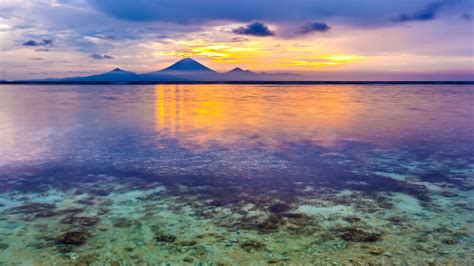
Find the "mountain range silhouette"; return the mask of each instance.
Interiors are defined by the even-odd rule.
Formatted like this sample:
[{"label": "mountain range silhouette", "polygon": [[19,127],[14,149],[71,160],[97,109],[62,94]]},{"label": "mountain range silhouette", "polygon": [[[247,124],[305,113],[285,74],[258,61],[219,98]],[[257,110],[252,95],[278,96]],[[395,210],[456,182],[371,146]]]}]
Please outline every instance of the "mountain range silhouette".
[{"label": "mountain range silhouette", "polygon": [[68,82],[75,83],[88,82],[92,83],[109,82],[198,82],[253,81],[291,81],[300,80],[304,77],[298,74],[286,73],[259,73],[237,67],[228,72],[220,73],[206,66],[191,58],[185,58],[164,69],[148,73],[141,74],[116,68],[111,71],[105,73],[82,77],[52,78],[37,80],[30,80],[36,82]]}]

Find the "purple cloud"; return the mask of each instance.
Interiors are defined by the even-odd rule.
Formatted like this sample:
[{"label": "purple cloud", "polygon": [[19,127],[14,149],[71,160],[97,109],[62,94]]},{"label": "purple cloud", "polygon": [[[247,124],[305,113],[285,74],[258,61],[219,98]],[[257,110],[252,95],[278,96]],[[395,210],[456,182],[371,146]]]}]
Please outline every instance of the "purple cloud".
[{"label": "purple cloud", "polygon": [[413,13],[404,13],[392,19],[392,21],[397,22],[423,21],[427,21],[434,20],[440,11],[442,9],[447,6],[455,4],[459,2],[459,0],[441,0],[443,1],[439,1],[430,3],[422,9]]},{"label": "purple cloud", "polygon": [[274,36],[274,32],[273,32],[264,24],[262,22],[256,21],[244,27],[240,27],[232,31],[236,34],[243,35],[259,36],[258,37]]},{"label": "purple cloud", "polygon": [[54,40],[52,39],[42,39],[41,41],[29,40],[25,42],[22,44],[23,46],[36,47],[40,46],[47,47],[52,47],[54,44]]},{"label": "purple cloud", "polygon": [[[275,24],[286,23],[300,23],[318,18],[329,22],[333,19],[354,25],[371,26],[379,26],[388,24],[392,21],[402,22],[413,20],[433,20],[447,6],[456,6],[461,11],[466,8],[472,7],[474,0],[435,0],[427,1],[399,0],[389,5],[379,0],[346,0],[342,1],[316,0],[279,0],[277,5],[274,0],[239,0],[238,4],[232,1],[208,0],[164,0],[160,1],[146,0],[131,1],[127,0],[86,0],[96,9],[110,16],[124,20],[135,21],[158,21],[192,25],[215,21],[234,21],[238,22],[253,21],[267,21]],[[393,18],[394,14],[399,16]],[[182,7],[192,7],[183,9]]]},{"label": "purple cloud", "polygon": [[100,55],[102,54],[91,54],[90,57],[94,59],[101,60],[108,59],[112,59],[115,57],[106,54]]},{"label": "purple cloud", "polygon": [[304,25],[303,26],[299,32],[299,33],[304,34],[306,34],[314,32],[326,32],[330,30],[330,26],[325,23],[321,22],[315,22],[311,23],[308,23]]}]

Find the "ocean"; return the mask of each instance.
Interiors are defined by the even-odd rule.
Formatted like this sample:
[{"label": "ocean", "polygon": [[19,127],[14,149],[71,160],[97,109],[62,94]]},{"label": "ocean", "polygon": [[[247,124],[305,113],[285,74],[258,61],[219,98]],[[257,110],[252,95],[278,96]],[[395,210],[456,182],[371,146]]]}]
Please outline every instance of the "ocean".
[{"label": "ocean", "polygon": [[327,264],[348,265],[436,265],[440,264],[469,265],[474,259],[474,85],[373,84],[345,85],[285,85],[205,84],[201,85],[0,85],[0,265],[192,265],[286,265]]}]

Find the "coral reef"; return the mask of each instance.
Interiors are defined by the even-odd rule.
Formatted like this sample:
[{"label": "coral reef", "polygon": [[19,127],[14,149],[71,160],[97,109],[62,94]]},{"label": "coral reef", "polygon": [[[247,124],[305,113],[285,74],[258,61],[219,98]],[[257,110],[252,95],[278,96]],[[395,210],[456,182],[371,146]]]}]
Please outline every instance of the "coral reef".
[{"label": "coral reef", "polygon": [[342,239],[346,241],[359,242],[374,242],[379,241],[382,239],[382,235],[380,233],[368,232],[361,229],[355,228],[347,228],[342,230],[341,235],[340,235]]},{"label": "coral reef", "polygon": [[259,251],[265,248],[266,246],[265,244],[259,241],[255,240],[247,240],[239,245],[240,247],[241,248],[246,251],[249,252]]}]

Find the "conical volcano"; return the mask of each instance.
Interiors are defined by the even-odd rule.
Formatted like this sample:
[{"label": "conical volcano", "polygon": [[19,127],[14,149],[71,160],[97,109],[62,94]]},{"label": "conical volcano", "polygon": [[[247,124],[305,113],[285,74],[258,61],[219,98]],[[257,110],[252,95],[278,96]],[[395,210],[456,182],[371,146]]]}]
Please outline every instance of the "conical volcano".
[{"label": "conical volcano", "polygon": [[215,71],[207,67],[202,64],[191,58],[185,58],[164,69],[158,72],[185,72],[189,71],[198,72],[210,72],[214,73]]}]

